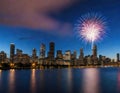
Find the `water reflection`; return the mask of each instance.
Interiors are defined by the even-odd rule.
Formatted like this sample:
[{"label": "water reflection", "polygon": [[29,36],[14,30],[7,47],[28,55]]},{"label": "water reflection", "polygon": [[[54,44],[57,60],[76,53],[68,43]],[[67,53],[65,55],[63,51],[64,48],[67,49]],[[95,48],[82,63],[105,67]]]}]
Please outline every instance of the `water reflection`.
[{"label": "water reflection", "polygon": [[1,80],[2,71],[1,69],[0,72],[0,78]]},{"label": "water reflection", "polygon": [[57,89],[57,93],[74,93],[72,91],[73,89],[72,84],[73,86],[72,81],[72,77],[73,79],[72,74],[72,69],[67,68],[69,69],[60,70],[57,72],[56,85]]},{"label": "water reflection", "polygon": [[2,75],[2,70],[0,70],[0,87],[1,87]]},{"label": "water reflection", "polygon": [[68,88],[66,89],[70,89],[68,91],[68,93],[72,93],[72,69],[69,68],[67,72],[67,84]]},{"label": "water reflection", "polygon": [[9,89],[10,93],[15,93],[15,70],[13,69],[11,69],[9,73]]},{"label": "water reflection", "polygon": [[40,85],[41,92],[44,92],[44,90],[45,84],[44,86],[45,82],[44,77],[45,79],[44,75],[44,71],[41,71],[40,74],[40,82],[38,82]]},{"label": "water reflection", "polygon": [[[118,88],[119,89],[118,93],[120,93],[120,70],[115,70],[111,72],[111,70],[106,68],[105,70],[104,68],[98,69],[91,68],[87,69],[71,69],[67,68],[69,69],[61,69],[49,70],[51,69],[45,70],[34,70],[36,69],[28,70],[13,70],[15,69],[8,71],[10,70],[5,71],[3,70],[1,71],[0,69],[0,93],[101,93],[117,93],[116,89]],[[117,75],[117,79],[116,77]],[[100,90],[99,88],[100,86]]]},{"label": "water reflection", "polygon": [[118,87],[117,86],[118,89],[118,93],[120,93],[120,71],[119,69],[117,78],[118,80],[118,85],[117,83]]},{"label": "water reflection", "polygon": [[30,82],[32,83],[30,83],[31,87],[31,93],[36,93],[36,73],[35,75],[36,70],[34,69],[30,70],[32,71],[31,74],[31,78]]},{"label": "water reflection", "polygon": [[99,73],[98,69],[91,68],[89,69],[84,69],[83,74],[83,93],[100,93],[100,92],[99,89],[100,91],[99,86]]}]

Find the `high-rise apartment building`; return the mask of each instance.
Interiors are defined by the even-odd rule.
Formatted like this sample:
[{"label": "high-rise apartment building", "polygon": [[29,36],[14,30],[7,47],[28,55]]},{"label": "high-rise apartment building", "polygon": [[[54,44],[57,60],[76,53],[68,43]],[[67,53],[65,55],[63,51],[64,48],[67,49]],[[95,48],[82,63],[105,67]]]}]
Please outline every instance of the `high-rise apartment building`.
[{"label": "high-rise apartment building", "polygon": [[54,54],[55,50],[55,43],[54,42],[50,42],[49,47],[48,58],[50,59],[54,59],[54,58],[55,52]]},{"label": "high-rise apartment building", "polygon": [[10,45],[10,62],[13,62],[14,60],[15,50],[15,46],[12,42]]},{"label": "high-rise apartment building", "polygon": [[43,59],[45,58],[45,50],[46,52],[45,44],[42,43],[40,47],[40,57],[38,58]]},{"label": "high-rise apartment building", "polygon": [[118,52],[117,54],[117,62],[119,62],[120,60],[120,54]]},{"label": "high-rise apartment building", "polygon": [[63,57],[62,50],[57,50],[56,60],[57,59],[63,59]]}]

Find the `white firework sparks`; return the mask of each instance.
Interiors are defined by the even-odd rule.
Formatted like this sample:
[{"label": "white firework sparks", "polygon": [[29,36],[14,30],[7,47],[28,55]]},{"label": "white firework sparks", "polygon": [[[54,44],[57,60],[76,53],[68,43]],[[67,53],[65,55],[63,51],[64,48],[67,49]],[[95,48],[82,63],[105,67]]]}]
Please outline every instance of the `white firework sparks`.
[{"label": "white firework sparks", "polygon": [[76,26],[75,30],[77,30],[77,33],[78,35],[81,39],[87,41],[85,42],[89,42],[93,44],[94,42],[99,40],[102,39],[102,38],[105,33],[106,27],[106,23],[103,17],[97,14],[92,13],[90,14],[89,12],[89,14],[82,16],[79,21],[77,25]]}]

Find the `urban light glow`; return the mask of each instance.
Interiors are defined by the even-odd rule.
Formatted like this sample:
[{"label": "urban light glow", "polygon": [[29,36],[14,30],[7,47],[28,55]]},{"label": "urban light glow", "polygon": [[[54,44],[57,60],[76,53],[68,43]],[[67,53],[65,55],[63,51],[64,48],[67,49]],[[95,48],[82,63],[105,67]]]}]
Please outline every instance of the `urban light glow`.
[{"label": "urban light glow", "polygon": [[10,63],[10,67],[13,68],[14,68],[14,63]]}]

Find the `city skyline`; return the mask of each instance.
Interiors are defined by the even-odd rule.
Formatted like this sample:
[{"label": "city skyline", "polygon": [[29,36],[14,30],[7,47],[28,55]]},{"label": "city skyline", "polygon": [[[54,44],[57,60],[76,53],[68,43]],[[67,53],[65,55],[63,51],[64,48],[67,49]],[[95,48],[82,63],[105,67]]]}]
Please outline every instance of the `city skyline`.
[{"label": "city skyline", "polygon": [[[48,43],[48,46],[47,46],[43,43],[40,44],[39,49],[38,51],[36,48],[32,48],[31,51],[31,53],[29,54],[24,52],[24,50],[20,48],[17,48],[15,44],[14,43],[10,43],[9,46],[9,56],[8,55],[4,50],[0,51],[1,53],[4,52],[6,54],[7,58],[10,58],[10,61],[12,58],[12,60],[14,59],[14,55],[21,53],[22,54],[26,54],[31,57],[33,56],[31,55],[34,55],[38,57],[40,59],[49,57],[50,54],[54,55],[53,56],[53,58],[57,58],[57,57],[60,52],[63,56],[64,55],[68,52],[70,52],[71,57],[73,53],[74,54],[75,52],[76,58],[77,59],[79,59],[82,54],[83,56],[83,57],[91,55],[91,56],[94,55],[99,58],[100,55],[107,57],[105,58],[109,58],[112,60],[113,59],[116,61],[118,61],[120,53],[118,52],[114,54],[114,58],[111,58],[109,56],[101,54],[98,53],[99,50],[97,45],[95,43],[94,45],[91,49],[90,52],[92,53],[88,54],[85,54],[84,50],[85,49],[81,47],[80,46],[79,51],[74,50],[74,49],[72,50],[68,49],[64,51],[60,49],[56,48],[56,44],[52,41]],[[53,47],[52,49],[50,44],[53,43],[52,46]],[[96,52],[92,51],[95,49]]]},{"label": "city skyline", "polygon": [[[38,49],[39,51],[40,44],[43,43],[47,46],[50,41],[54,41],[56,45],[56,48],[64,51],[67,50],[75,51],[79,52],[79,48],[83,48],[86,55],[91,53],[91,44],[81,41],[75,34],[74,27],[74,26],[79,18],[83,15],[90,12],[94,12],[99,13],[105,17],[108,28],[106,32],[106,36],[101,41],[95,42],[98,47],[98,53],[101,54],[105,55],[111,58],[115,58],[115,54],[120,52],[120,42],[117,41],[120,39],[119,34],[120,26],[119,19],[120,19],[119,15],[119,11],[120,1],[116,0],[101,0],[97,1],[95,0],[91,0],[90,2],[86,0],[73,0],[67,1],[69,0],[62,1],[56,4],[53,0],[51,1],[53,2],[49,3],[47,7],[43,5],[43,6],[38,5],[38,2],[34,1],[34,3],[27,1],[25,2],[30,3],[24,7],[25,9],[21,7],[23,3],[26,3],[23,1],[18,1],[20,2],[12,1],[7,1],[10,3],[8,4],[4,1],[0,1],[0,32],[1,30],[0,39],[0,43],[1,41],[0,47],[0,51],[4,50],[7,54],[8,56],[9,54],[9,44],[13,42],[15,43],[16,47],[22,49],[25,53],[29,54],[33,53],[30,51],[34,48]],[[34,4],[31,9],[31,4]],[[39,3],[44,2],[40,0]],[[41,10],[41,8],[43,9],[44,8],[46,10]],[[45,48],[48,50],[48,47]],[[24,10],[24,12],[20,11]]]},{"label": "city skyline", "polygon": [[[90,50],[86,52],[85,48],[86,50],[87,46],[86,46],[83,48],[84,47],[79,47],[79,49],[71,49],[69,48],[65,50],[63,50],[61,49],[63,48],[59,49],[56,47],[55,46],[55,51],[56,51],[54,55],[56,56],[57,54],[57,50],[62,50],[63,55],[66,51],[70,50],[72,53],[75,51],[77,52],[77,58],[79,58],[80,50],[82,48],[84,51],[84,55],[91,55],[92,53],[92,49],[93,49],[89,43],[89,47],[88,45],[89,49]],[[45,55],[45,56],[49,55],[47,53],[49,50],[49,43],[46,45],[45,43],[41,43],[39,46],[39,48],[34,48],[36,47],[31,48],[31,50],[27,50],[30,52],[27,52],[23,49],[19,47],[14,47],[16,48],[14,52],[16,53],[18,48],[19,49],[25,54],[29,54],[27,55],[32,56],[32,50],[35,49],[36,49],[37,52],[36,53],[38,57],[40,54],[41,46],[42,44],[45,45],[45,50],[46,48],[45,52],[46,50]],[[105,55],[105,56],[109,58],[117,60],[116,59],[116,54],[119,54],[120,52],[116,52],[114,55],[112,52],[112,57],[111,57],[107,55]],[[10,47],[8,47],[8,51],[6,52],[5,50],[1,49],[0,51],[4,51],[6,53],[7,57],[10,57]],[[99,53],[99,49],[98,50],[98,55],[103,55],[105,54],[100,53],[102,54]],[[12,44],[16,46],[15,43],[11,42],[13,43],[11,43],[8,45]],[[98,48],[99,48],[99,46],[97,46]],[[51,42],[53,42],[52,40]],[[94,45],[96,45],[95,43]],[[57,46],[57,45],[56,44],[56,46]]]},{"label": "city skyline", "polygon": [[[50,68],[57,68],[62,67],[60,68],[69,67],[107,67],[105,66],[110,67],[119,67],[120,65],[120,53],[116,53],[116,59],[112,59],[104,55],[100,55],[98,54],[98,50],[97,45],[94,44],[92,49],[91,50],[92,53],[90,55],[88,54],[84,54],[84,49],[82,48],[81,47],[78,54],[77,51],[66,50],[63,54],[63,51],[58,49],[59,50],[55,50],[56,44],[54,42],[50,42],[49,45],[49,51],[46,51],[46,47],[45,44],[42,43],[40,47],[40,50],[38,51],[34,48],[30,51],[32,51],[32,55],[24,53],[23,50],[16,48],[15,44],[11,43],[10,46],[10,57],[8,57],[4,51],[1,51],[0,54],[0,69],[13,69],[30,68],[40,68],[42,69],[47,67]],[[39,52],[39,55],[37,55],[37,52]]]}]

